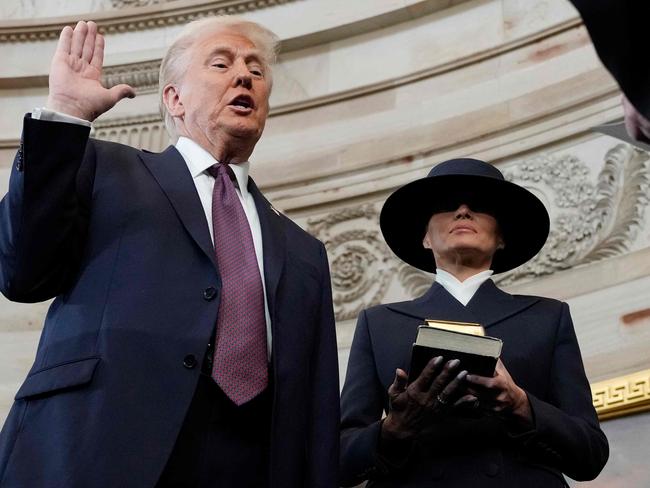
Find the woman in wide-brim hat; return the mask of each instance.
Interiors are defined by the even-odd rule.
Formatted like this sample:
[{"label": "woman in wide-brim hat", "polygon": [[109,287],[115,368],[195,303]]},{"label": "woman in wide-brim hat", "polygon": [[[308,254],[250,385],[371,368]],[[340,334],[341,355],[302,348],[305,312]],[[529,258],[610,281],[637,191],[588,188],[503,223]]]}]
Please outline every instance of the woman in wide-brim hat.
[{"label": "woman in wide-brim hat", "polygon": [[[368,487],[566,487],[563,473],[577,480],[595,479],[608,458],[608,444],[597,420],[567,304],[547,298],[506,294],[495,286],[490,275],[508,271],[530,260],[542,247],[549,233],[549,215],[541,202],[529,190],[507,181],[491,164],[472,159],[455,159],[436,165],[427,176],[399,188],[387,199],[380,216],[381,231],[393,252],[408,264],[436,274],[436,281],[424,295],[412,301],[375,306],[360,313],[352,346],[342,398],[341,483],[348,487],[370,479]],[[406,373],[417,328],[427,319],[481,323],[489,335],[503,340],[503,349],[492,378],[470,375],[454,357],[433,358],[415,379]]]}]

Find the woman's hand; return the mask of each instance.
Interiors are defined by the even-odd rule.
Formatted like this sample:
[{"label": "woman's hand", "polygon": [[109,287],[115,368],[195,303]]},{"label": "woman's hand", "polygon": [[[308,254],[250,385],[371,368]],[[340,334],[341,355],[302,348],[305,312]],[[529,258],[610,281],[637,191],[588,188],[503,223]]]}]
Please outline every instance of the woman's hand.
[{"label": "woman's hand", "polygon": [[466,380],[469,383],[471,392],[476,394],[482,407],[509,418],[520,422],[521,424],[531,426],[533,422],[532,413],[529,401],[525,391],[516,384],[510,375],[502,361],[498,359],[495,371],[494,377],[485,377],[474,375],[467,375]]},{"label": "woman's hand", "polygon": [[443,365],[443,357],[436,357],[430,360],[417,379],[409,384],[407,375],[402,369],[397,369],[395,379],[393,383],[388,390],[390,405],[389,413],[382,424],[382,437],[386,439],[405,440],[413,439],[433,420],[444,410],[458,401],[467,401],[466,397],[459,398],[464,391],[463,385],[468,371],[462,371],[456,374],[456,370],[461,362],[457,360],[452,360]]}]

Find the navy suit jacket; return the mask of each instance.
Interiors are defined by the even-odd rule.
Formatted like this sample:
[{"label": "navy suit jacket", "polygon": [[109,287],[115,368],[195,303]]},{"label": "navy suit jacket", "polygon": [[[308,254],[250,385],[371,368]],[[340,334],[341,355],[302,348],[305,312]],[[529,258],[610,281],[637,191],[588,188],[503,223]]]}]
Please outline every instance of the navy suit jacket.
[{"label": "navy suit jacket", "polygon": [[[350,486],[370,478],[369,487],[544,487],[565,486],[561,472],[579,480],[592,479],[600,472],[608,457],[608,443],[599,426],[567,304],[554,300],[530,296],[512,296],[500,290],[488,279],[465,307],[436,282],[424,296],[412,301],[377,306],[361,312],[352,345],[346,379],[342,395],[341,483]],[[394,379],[396,367],[408,371],[411,349],[418,327],[427,318],[459,321],[478,322],[485,326],[487,334],[503,340],[502,360],[515,382],[527,392],[534,417],[534,430],[514,433],[498,418],[480,413],[448,417],[437,424],[431,437],[403,447],[405,456],[397,461],[378,454],[378,448],[382,414],[389,409],[387,391]]]},{"label": "navy suit jacket", "polygon": [[[187,166],[173,146],[159,154],[144,152],[123,145],[88,139],[89,129],[71,124],[37,121],[26,116],[21,146],[12,170],[9,192],[0,204],[0,286],[11,301],[34,302],[56,297],[47,315],[33,367],[17,395],[0,437],[0,487],[15,487],[152,487],[156,483],[172,450],[194,392],[219,307],[220,278],[204,212]],[[250,179],[249,186],[258,210],[263,238],[264,268],[273,338],[272,362],[273,394],[270,471],[271,487],[336,487],[339,409],[337,352],[328,265],[324,246],[284,216],[275,212]],[[213,455],[229,456],[229,445]]]}]

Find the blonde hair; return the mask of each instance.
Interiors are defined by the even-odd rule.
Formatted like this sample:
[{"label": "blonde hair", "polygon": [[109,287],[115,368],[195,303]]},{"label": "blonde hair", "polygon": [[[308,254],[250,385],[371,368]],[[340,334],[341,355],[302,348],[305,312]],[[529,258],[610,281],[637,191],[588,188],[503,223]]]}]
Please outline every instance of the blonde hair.
[{"label": "blonde hair", "polygon": [[159,76],[159,109],[169,135],[175,139],[177,135],[173,118],[164,103],[163,92],[166,85],[180,80],[185,72],[189,58],[188,53],[198,38],[208,33],[216,33],[220,31],[235,31],[250,40],[261,53],[262,61],[267,65],[269,82],[272,85],[272,73],[270,67],[276,62],[279,45],[279,38],[271,31],[257,23],[233,16],[220,15],[193,21],[186,25],[169,48],[162,60]]}]

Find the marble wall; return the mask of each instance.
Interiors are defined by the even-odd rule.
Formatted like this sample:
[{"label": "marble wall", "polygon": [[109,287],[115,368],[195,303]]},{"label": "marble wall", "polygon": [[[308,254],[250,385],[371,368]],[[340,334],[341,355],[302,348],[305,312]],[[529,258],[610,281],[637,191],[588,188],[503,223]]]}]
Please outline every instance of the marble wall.
[{"label": "marble wall", "polygon": [[[252,175],[274,205],[326,243],[331,263],[341,369],[343,376],[357,313],[366,306],[418,296],[434,278],[398,262],[385,245],[378,228],[378,212],[387,195],[400,185],[426,174],[435,163],[451,157],[472,156],[493,162],[510,178],[540,196],[552,216],[551,237],[542,252],[529,264],[497,278],[501,286],[514,293],[540,294],[569,301],[590,381],[602,381],[650,368],[650,294],[646,293],[650,283],[650,155],[590,128],[621,116],[617,86],[598,61],[581,21],[567,0],[221,0],[105,0],[57,2],[5,0],[0,7],[0,85],[0,190],[5,191],[13,153],[19,142],[22,115],[46,99],[48,66],[60,28],[81,18],[96,20],[106,35],[105,84],[131,83],[138,97],[119,104],[94,124],[94,136],[159,151],[169,143],[156,108],[157,71],[164,49],[186,20],[207,14],[236,12],[271,27],[282,39],[282,53],[275,69],[271,118],[252,159]],[[23,305],[0,300],[0,419],[4,416],[31,362],[47,304]],[[636,467],[638,447],[628,433],[647,424],[646,413],[604,422],[612,443],[612,459],[602,477],[587,486],[648,486],[650,472]]]}]

